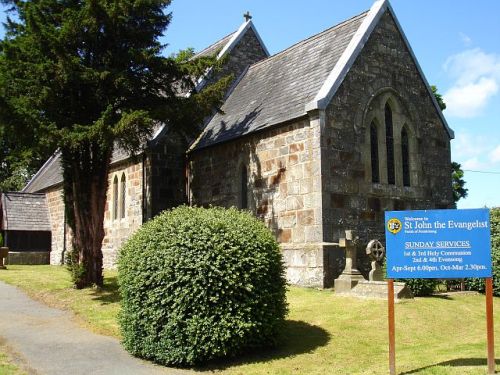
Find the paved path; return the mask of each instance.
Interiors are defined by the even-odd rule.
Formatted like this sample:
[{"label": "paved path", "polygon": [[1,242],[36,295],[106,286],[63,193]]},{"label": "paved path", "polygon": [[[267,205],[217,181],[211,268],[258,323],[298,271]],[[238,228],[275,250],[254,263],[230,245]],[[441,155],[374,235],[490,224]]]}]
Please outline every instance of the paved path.
[{"label": "paved path", "polygon": [[32,300],[17,288],[0,282],[0,339],[7,347],[15,353],[15,357],[21,360],[30,373],[45,375],[114,375],[147,375],[181,375],[191,374],[190,371],[164,368],[139,360],[129,355],[120,345],[116,339],[92,333],[80,327],[73,322],[70,313],[49,307]]}]

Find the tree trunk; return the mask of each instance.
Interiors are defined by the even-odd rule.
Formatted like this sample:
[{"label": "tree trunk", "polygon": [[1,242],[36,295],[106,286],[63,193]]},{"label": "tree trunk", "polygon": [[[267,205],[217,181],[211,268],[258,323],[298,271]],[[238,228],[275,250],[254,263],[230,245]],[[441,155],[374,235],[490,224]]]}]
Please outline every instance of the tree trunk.
[{"label": "tree trunk", "polygon": [[73,267],[77,267],[73,272],[75,287],[79,289],[94,285],[103,286],[103,265],[102,242],[105,234],[103,225],[106,202],[106,194],[108,186],[108,175],[112,149],[102,150],[99,145],[91,143],[76,149],[62,150],[62,161],[64,180],[64,197],[68,221],[73,233],[72,243],[73,249]]}]

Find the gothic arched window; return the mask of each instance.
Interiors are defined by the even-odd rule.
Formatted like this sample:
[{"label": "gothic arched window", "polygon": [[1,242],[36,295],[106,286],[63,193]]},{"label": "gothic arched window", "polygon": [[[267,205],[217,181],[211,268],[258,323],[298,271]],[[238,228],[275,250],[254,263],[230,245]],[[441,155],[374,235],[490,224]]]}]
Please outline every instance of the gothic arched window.
[{"label": "gothic arched window", "polygon": [[121,178],[121,182],[120,209],[120,216],[121,218],[125,218],[125,214],[126,192],[126,182],[125,173],[123,173]]},{"label": "gothic arched window", "polygon": [[388,103],[386,103],[385,108],[385,117],[386,139],[387,163],[387,174],[388,184],[395,184],[395,175],[394,152],[394,147],[393,126],[392,111]]},{"label": "gothic arched window", "polygon": [[406,127],[403,127],[401,134],[401,142],[402,164],[403,186],[410,186],[410,169],[409,146],[409,142],[408,133]]},{"label": "gothic arched window", "polygon": [[118,203],[119,199],[118,194],[118,180],[117,176],[115,176],[113,182],[113,205],[112,207],[113,213],[112,217],[114,220],[118,218]]},{"label": "gothic arched window", "polygon": [[248,187],[247,189],[248,179],[247,170],[245,166],[242,166],[241,171],[241,199],[240,203],[241,209],[247,209],[248,207],[248,196],[247,198],[248,192]]},{"label": "gothic arched window", "polygon": [[370,126],[370,142],[371,164],[371,177],[373,183],[380,183],[379,168],[378,145],[378,138],[377,127],[373,121]]}]

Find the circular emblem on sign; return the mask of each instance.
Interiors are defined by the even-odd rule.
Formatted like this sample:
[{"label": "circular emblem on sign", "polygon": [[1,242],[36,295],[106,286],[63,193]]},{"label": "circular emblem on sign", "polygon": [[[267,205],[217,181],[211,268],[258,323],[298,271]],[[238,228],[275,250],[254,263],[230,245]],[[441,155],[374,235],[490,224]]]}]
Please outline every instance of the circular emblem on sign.
[{"label": "circular emblem on sign", "polygon": [[387,223],[387,228],[391,233],[396,234],[402,229],[402,224],[400,220],[396,218],[391,218]]}]

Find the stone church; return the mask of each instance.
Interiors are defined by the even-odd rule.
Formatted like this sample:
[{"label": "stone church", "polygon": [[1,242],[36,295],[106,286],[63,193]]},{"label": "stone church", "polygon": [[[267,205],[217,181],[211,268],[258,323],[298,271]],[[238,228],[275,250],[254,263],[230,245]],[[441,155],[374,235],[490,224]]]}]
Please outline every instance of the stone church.
[{"label": "stone church", "polygon": [[[289,283],[328,288],[343,269],[343,250],[334,245],[347,229],[356,230],[362,242],[374,238],[383,238],[385,210],[452,208],[450,145],[453,133],[446,122],[391,6],[387,0],[377,0],[371,9],[270,56],[252,21],[248,18],[238,30],[202,51],[197,55],[217,54],[228,58],[221,75],[232,73],[235,79],[227,94],[221,111],[208,120],[196,140],[187,140],[166,126],[159,127],[140,157],[131,157],[122,150],[116,148],[112,161],[104,222],[106,236],[103,242],[104,264],[113,268],[120,244],[146,221],[161,211],[180,204],[232,206],[250,210],[274,232],[281,246],[288,269]],[[21,202],[44,201],[41,225],[50,227],[50,263],[59,265],[70,244],[64,216],[59,158],[57,152],[36,174],[21,193],[7,194],[2,198]],[[2,206],[2,230],[7,232],[9,215],[13,215],[6,201]],[[197,89],[202,90],[206,80],[198,81]]]}]

